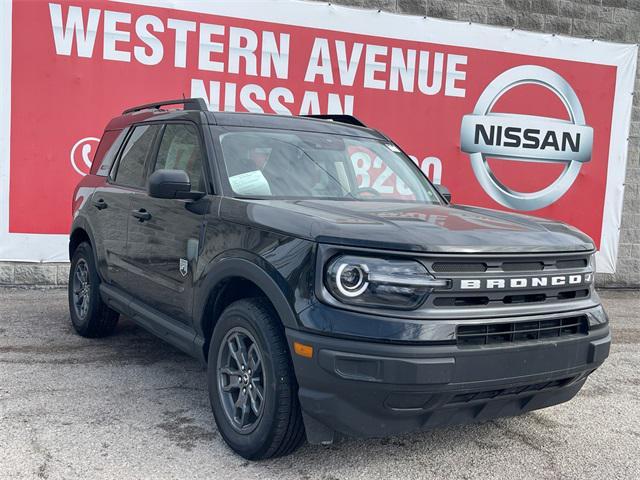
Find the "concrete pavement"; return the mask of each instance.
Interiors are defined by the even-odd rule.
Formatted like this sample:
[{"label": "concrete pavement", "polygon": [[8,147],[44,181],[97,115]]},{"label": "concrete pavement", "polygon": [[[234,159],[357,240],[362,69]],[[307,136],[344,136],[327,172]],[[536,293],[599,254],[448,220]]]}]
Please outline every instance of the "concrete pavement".
[{"label": "concrete pavement", "polygon": [[215,428],[205,388],[205,372],[199,363],[147,333],[127,319],[122,319],[114,336],[98,340],[83,339],[74,333],[68,318],[65,289],[0,289],[0,478],[131,479],[162,478],[315,479],[529,478],[640,478],[640,291],[602,291],[603,299],[611,317],[614,340],[611,356],[602,368],[592,375],[579,395],[571,402],[515,418],[503,419],[484,424],[450,428],[392,438],[360,441],[352,440],[327,447],[305,446],[289,457],[255,463],[248,462],[229,451]]}]

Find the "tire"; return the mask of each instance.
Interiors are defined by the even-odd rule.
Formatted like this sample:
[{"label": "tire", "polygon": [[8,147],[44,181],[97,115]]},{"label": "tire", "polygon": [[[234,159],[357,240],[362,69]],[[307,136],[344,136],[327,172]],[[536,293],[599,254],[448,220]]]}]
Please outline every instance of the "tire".
[{"label": "tire", "polygon": [[[305,432],[297,392],[298,388],[281,321],[268,302],[259,298],[250,298],[234,302],[224,310],[215,327],[209,349],[208,362],[208,387],[211,406],[219,431],[226,442],[236,453],[249,460],[257,460],[286,455],[297,449],[304,442]],[[247,402],[240,402],[245,408],[235,407],[242,394]],[[260,402],[260,386],[262,386],[262,399]],[[238,367],[238,359],[242,365]],[[242,388],[247,391],[243,395]]]},{"label": "tire", "polygon": [[119,314],[107,306],[101,299],[99,288],[101,282],[98,274],[91,245],[84,241],[75,249],[71,262],[68,287],[68,296],[71,321],[74,328],[79,335],[90,338],[97,338],[110,335],[114,330],[119,318]]}]

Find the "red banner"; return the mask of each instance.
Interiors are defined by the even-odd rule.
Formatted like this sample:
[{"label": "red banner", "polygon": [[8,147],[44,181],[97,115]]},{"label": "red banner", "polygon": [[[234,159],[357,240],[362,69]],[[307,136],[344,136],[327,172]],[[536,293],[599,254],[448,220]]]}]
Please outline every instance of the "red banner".
[{"label": "red banner", "polygon": [[[450,188],[454,202],[525,213],[570,223],[591,236],[599,247],[604,238],[615,258],[617,235],[603,236],[603,228],[616,228],[622,201],[606,189],[621,189],[611,169],[625,169],[626,135],[616,137],[611,128],[628,129],[631,96],[620,88],[632,89],[636,47],[588,42],[594,59],[580,52],[587,42],[416,18],[382,14],[294,2],[239,2],[234,6],[205,5],[197,12],[121,2],[33,2],[12,3],[10,155],[8,234],[67,234],[72,190],[87,168],[105,124],[129,106],[163,99],[194,96],[204,97],[212,109],[291,114],[349,112],[373,128],[383,131],[415,159],[431,179]],[[417,28],[420,21],[436,23],[426,34]],[[605,221],[606,202],[611,202],[611,222]],[[478,28],[494,38],[484,39]]]}]

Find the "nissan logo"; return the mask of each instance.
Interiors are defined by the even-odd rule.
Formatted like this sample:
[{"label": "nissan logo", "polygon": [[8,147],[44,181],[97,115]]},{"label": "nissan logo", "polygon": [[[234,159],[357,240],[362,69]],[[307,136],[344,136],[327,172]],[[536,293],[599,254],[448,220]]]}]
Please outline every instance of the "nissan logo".
[{"label": "nissan logo", "polygon": [[[586,125],[583,109],[575,92],[561,76],[549,69],[538,66],[526,65],[509,69],[494,79],[481,94],[472,114],[464,115],[461,126],[461,150],[469,154],[474,174],[487,194],[503,206],[517,210],[530,211],[546,207],[564,195],[573,184],[583,163],[590,161],[593,141],[593,129]],[[495,113],[491,111],[502,95],[514,88],[526,84],[538,85],[546,88],[558,96],[567,110],[570,120],[528,115]],[[488,158],[534,162],[554,162],[564,164],[564,169],[556,180],[541,190],[533,192],[520,192],[507,187],[495,176],[487,162]]]}]

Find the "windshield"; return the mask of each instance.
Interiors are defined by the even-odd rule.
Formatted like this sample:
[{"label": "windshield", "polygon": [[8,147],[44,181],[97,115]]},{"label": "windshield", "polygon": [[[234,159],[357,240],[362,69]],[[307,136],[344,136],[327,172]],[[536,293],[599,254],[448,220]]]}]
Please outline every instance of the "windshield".
[{"label": "windshield", "polygon": [[219,128],[214,133],[219,141],[231,190],[239,197],[301,199],[318,198],[340,200],[376,200],[441,204],[440,198],[412,161],[394,145],[386,141],[357,137],[345,137],[331,134],[250,128],[225,128],[222,134]]}]

